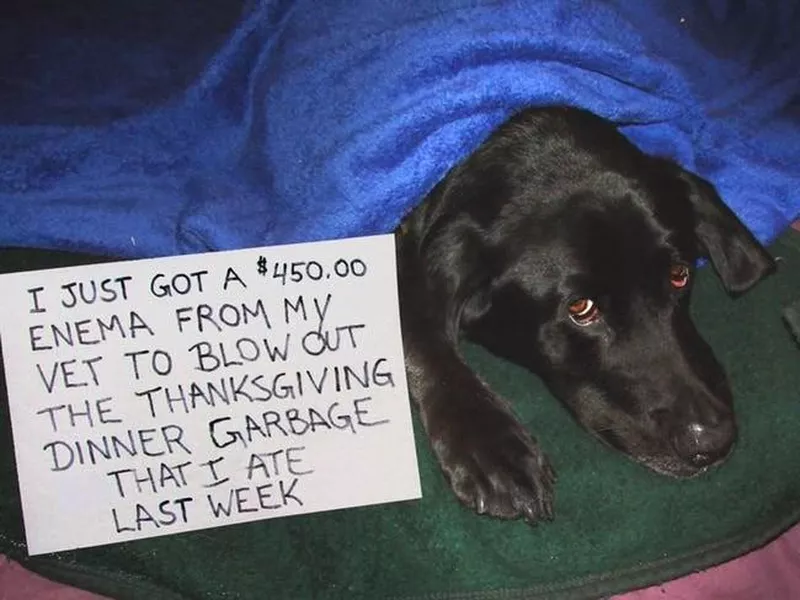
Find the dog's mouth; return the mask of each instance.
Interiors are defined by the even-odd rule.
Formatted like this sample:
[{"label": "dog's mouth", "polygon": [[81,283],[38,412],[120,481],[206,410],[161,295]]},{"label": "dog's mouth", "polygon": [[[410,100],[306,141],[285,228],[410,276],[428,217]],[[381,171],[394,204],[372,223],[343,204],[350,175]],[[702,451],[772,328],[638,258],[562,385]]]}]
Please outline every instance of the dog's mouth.
[{"label": "dog's mouth", "polygon": [[682,456],[675,447],[666,437],[649,435],[645,437],[640,437],[634,442],[629,442],[615,431],[610,429],[599,431],[592,431],[593,436],[606,445],[622,453],[635,462],[658,474],[677,479],[686,479],[698,477],[726,462],[732,452],[736,436],[723,449],[712,453],[698,453],[690,457]]},{"label": "dog's mouth", "polygon": [[[723,464],[730,455],[737,437],[737,430],[730,392],[723,379],[722,386],[714,387],[714,395],[707,388],[691,393],[673,393],[669,395],[644,394],[645,400],[629,399],[624,390],[616,392],[593,385],[583,385],[571,388],[555,385],[551,388],[564,402],[579,424],[594,437],[647,469],[664,476],[681,479],[697,477]],[[634,409],[623,410],[626,405]]]},{"label": "dog's mouth", "polygon": [[688,479],[698,477],[715,468],[726,461],[727,455],[712,462],[699,466],[694,465],[684,460],[674,456],[662,456],[640,456],[642,457],[630,456],[634,461],[659,474],[665,476],[678,479]]}]

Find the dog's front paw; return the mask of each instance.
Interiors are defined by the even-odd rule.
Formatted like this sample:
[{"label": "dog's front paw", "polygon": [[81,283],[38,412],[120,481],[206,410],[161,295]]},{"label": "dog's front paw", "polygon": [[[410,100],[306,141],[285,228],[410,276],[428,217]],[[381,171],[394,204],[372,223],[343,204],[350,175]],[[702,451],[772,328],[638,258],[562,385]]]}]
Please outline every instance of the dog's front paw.
[{"label": "dog's front paw", "polygon": [[531,524],[553,518],[553,489],[555,474],[546,457],[526,430],[505,410],[492,406],[474,412],[450,414],[446,420],[429,428],[434,450],[453,490],[460,501],[480,514],[486,514],[505,519],[523,518]]}]

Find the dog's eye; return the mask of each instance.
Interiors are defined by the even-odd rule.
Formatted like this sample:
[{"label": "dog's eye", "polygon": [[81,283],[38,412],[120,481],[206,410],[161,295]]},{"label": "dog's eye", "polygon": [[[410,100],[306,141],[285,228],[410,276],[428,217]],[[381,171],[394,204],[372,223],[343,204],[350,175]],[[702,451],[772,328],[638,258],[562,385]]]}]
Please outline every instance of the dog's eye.
[{"label": "dog's eye", "polygon": [[578,325],[587,325],[596,321],[599,315],[599,310],[594,301],[586,298],[581,298],[571,303],[568,307],[568,311],[571,319]]},{"label": "dog's eye", "polygon": [[671,285],[675,288],[678,289],[684,288],[689,282],[690,274],[689,268],[685,265],[681,264],[673,264],[670,268],[669,276]]}]

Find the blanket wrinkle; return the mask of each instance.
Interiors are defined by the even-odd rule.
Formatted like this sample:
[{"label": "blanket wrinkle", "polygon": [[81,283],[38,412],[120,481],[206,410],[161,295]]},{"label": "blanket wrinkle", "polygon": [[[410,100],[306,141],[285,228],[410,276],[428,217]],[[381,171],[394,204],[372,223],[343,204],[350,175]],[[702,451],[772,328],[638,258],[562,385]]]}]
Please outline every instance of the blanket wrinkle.
[{"label": "blanket wrinkle", "polygon": [[726,0],[588,1],[443,0],[403,3],[392,0],[268,0],[203,4],[149,0],[76,0],[66,8],[19,2],[0,24],[0,245],[33,246],[131,256],[151,256],[389,232],[450,168],[471,152],[494,127],[522,106],[564,103],[584,107],[615,121],[643,150],[672,158],[713,181],[726,201],[762,241],[771,241],[800,213],[799,134],[800,82],[795,60],[800,54],[800,0],[788,0],[775,6]]}]

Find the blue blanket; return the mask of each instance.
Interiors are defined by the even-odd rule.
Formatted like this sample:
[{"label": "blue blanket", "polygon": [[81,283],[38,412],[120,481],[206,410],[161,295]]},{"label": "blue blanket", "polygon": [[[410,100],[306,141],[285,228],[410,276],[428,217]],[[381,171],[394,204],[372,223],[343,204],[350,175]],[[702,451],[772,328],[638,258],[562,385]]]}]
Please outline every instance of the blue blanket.
[{"label": "blue blanket", "polygon": [[734,210],[764,242],[773,239],[800,211],[800,1],[774,3],[713,0],[610,1],[534,0],[286,0],[197,2],[188,0],[74,0],[45,9],[35,2],[10,2],[19,13],[0,18],[0,245],[34,246],[110,253],[125,256],[149,256],[386,232],[501,121],[522,106],[561,103],[580,105],[615,121],[644,150],[671,157],[713,181]]}]

